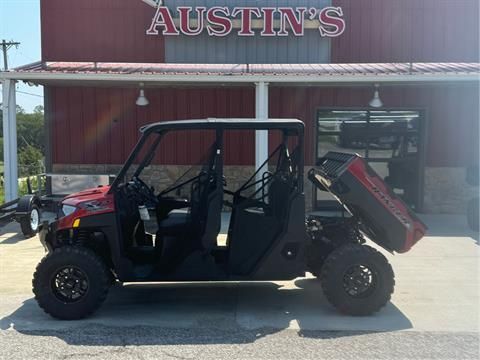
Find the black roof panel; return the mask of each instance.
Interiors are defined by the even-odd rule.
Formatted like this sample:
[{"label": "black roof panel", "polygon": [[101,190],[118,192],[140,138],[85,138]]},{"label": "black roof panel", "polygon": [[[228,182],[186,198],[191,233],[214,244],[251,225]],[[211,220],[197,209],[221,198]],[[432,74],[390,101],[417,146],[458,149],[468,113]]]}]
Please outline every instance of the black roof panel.
[{"label": "black roof panel", "polygon": [[303,133],[304,124],[301,120],[295,119],[275,119],[261,120],[245,118],[208,118],[210,119],[189,120],[169,121],[154,123],[143,127],[139,130],[144,133],[159,132],[174,130],[190,130],[213,129],[227,129],[262,130],[278,129],[281,130],[296,130]]}]

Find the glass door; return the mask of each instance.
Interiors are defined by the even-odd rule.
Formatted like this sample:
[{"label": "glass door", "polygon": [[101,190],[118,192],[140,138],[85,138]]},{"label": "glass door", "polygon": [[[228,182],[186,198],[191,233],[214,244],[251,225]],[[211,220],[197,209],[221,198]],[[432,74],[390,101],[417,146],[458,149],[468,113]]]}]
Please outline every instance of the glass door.
[{"label": "glass door", "polygon": [[[365,158],[373,169],[379,174],[408,205],[415,209],[419,208],[421,201],[420,194],[422,174],[421,170],[422,148],[421,144],[423,129],[422,113],[418,111],[400,110],[319,110],[317,116],[317,160],[330,151],[356,153]],[[330,194],[318,190],[315,196],[315,210],[333,210],[340,207]]]}]

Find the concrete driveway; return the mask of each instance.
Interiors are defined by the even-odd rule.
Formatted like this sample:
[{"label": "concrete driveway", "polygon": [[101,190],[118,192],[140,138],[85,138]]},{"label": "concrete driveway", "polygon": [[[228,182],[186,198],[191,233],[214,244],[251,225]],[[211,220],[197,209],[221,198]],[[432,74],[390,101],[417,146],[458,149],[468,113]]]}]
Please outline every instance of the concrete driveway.
[{"label": "concrete driveway", "polygon": [[[128,284],[112,288],[106,303],[92,318],[74,322],[63,322],[52,319],[40,310],[31,296],[31,278],[36,264],[44,254],[37,238],[26,240],[16,234],[18,228],[14,223],[0,230],[0,357],[17,358],[31,357],[62,358],[67,354],[80,358],[89,354],[97,358],[109,358],[115,354],[125,358],[179,358],[336,358],[478,358],[479,305],[479,237],[467,229],[464,218],[457,216],[423,216],[430,229],[429,234],[407,254],[393,256],[387,253],[396,274],[396,287],[392,302],[375,316],[358,318],[339,315],[324,299],[320,285],[316,279],[310,277],[289,282],[257,283]],[[356,347],[362,352],[345,352],[345,348]]]}]

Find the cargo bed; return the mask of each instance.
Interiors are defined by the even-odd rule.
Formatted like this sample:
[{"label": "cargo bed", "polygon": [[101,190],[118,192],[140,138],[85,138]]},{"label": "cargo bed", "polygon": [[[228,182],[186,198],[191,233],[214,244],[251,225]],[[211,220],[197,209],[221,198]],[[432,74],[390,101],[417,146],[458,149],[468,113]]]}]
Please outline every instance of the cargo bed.
[{"label": "cargo bed", "polygon": [[361,230],[373,241],[387,250],[401,253],[406,252],[425,235],[427,228],[409,208],[368,164],[363,158],[355,154],[328,152],[320,161],[318,167],[310,170],[308,177],[319,190],[328,191],[360,222]]}]

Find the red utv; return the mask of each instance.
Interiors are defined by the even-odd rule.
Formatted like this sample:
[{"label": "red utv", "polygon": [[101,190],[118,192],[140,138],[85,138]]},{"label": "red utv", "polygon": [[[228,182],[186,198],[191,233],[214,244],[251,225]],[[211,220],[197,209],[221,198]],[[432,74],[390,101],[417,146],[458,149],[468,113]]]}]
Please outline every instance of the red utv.
[{"label": "red utv", "polygon": [[[408,209],[360,157],[350,154],[329,153],[323,160],[320,166],[309,173],[310,180],[322,190],[329,191],[343,204],[349,215],[341,218],[305,217],[304,178],[304,124],[298,120],[210,119],[156,123],[141,129],[142,136],[112,185],[93,189],[68,196],[61,201],[59,214],[54,222],[42,224],[40,238],[48,253],[38,265],[33,280],[33,291],[40,306],[49,314],[59,319],[80,319],[90,314],[101,305],[112,282],[247,281],[291,280],[311,272],[320,278],[327,299],[342,312],[354,315],[366,315],[377,311],[389,301],[394,285],[394,274],[385,257],[379,252],[364,244],[367,237],[389,251],[405,252],[424,235],[426,228]],[[229,189],[223,171],[225,142],[228,133],[247,130],[265,130],[278,133],[279,144],[264,165],[243,184],[235,189]],[[209,145],[202,162],[180,176],[174,183],[156,191],[147,183],[153,179],[143,176],[158,153],[163,139],[170,134],[189,132],[199,137],[198,129],[211,134],[203,139]],[[230,208],[231,213],[225,242],[218,241],[224,207]]]}]

